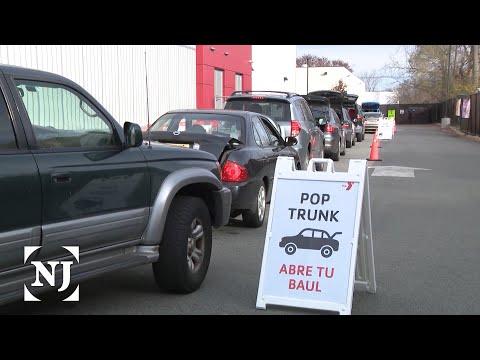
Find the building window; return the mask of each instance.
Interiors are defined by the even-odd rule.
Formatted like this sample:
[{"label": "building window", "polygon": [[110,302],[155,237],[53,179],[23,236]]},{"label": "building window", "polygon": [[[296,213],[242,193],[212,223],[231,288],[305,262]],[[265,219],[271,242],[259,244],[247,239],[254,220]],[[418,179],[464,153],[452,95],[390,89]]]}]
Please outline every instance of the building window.
[{"label": "building window", "polygon": [[224,73],[223,70],[218,69],[214,69],[214,101],[215,109],[222,109],[223,107],[223,77]]},{"label": "building window", "polygon": [[235,91],[242,91],[243,89],[243,78],[242,74],[235,74]]}]

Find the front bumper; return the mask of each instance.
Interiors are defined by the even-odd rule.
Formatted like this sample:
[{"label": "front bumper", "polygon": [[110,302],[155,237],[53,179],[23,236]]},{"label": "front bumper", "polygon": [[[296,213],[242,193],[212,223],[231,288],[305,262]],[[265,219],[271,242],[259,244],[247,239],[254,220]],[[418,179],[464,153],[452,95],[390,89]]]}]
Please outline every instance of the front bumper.
[{"label": "front bumper", "polygon": [[212,223],[213,227],[217,228],[228,224],[230,217],[232,201],[232,195],[231,191],[227,187],[223,187],[220,191],[214,191],[213,194],[215,213],[213,224]]},{"label": "front bumper", "polygon": [[366,123],[365,126],[365,131],[377,130],[378,128],[378,123]]}]

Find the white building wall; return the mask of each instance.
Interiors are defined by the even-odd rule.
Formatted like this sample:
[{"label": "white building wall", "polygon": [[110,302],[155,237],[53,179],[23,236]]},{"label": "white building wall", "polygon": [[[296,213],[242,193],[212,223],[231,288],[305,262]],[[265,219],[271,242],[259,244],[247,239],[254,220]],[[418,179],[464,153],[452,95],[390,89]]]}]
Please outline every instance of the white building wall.
[{"label": "white building wall", "polygon": [[385,91],[376,91],[374,92],[366,92],[362,98],[359,98],[358,101],[359,103],[364,102],[378,102],[381,104],[393,104],[397,103],[394,99],[395,92]]},{"label": "white building wall", "polygon": [[344,67],[308,67],[308,91],[307,88],[307,67],[298,67],[296,70],[296,86],[295,91],[300,94],[306,94],[313,91],[320,90],[332,90],[332,88],[338,84],[339,80],[342,80],[347,86],[347,93],[359,95],[359,97],[365,93],[365,83],[355,75]]},{"label": "white building wall", "polygon": [[[196,56],[195,45],[4,45],[0,45],[0,63],[21,66],[52,72],[68,78],[82,86],[90,93],[122,124],[126,121],[136,122],[142,126],[146,126],[149,117],[151,123],[168,110],[183,108],[196,108]],[[147,115],[145,74],[145,51],[147,59],[149,106],[149,114]]]},{"label": "white building wall", "polygon": [[252,90],[266,90],[289,91],[295,91],[296,45],[252,45]]}]

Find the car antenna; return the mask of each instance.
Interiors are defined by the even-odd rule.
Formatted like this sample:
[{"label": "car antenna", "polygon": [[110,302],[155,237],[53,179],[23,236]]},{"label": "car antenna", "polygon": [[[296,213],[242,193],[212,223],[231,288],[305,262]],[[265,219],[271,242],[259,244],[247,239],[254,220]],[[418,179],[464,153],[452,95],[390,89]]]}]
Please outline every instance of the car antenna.
[{"label": "car antenna", "polygon": [[144,53],[145,66],[145,70],[146,90],[146,96],[147,116],[147,122],[148,142],[148,147],[151,148],[150,128],[149,111],[149,104],[148,85],[148,78],[147,65],[147,61],[146,50]]}]

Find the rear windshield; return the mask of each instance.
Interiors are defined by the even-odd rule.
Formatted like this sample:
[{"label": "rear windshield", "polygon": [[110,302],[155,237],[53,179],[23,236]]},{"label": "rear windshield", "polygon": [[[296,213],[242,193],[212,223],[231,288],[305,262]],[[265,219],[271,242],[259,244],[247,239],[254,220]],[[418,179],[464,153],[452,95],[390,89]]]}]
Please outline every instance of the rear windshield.
[{"label": "rear windshield", "polygon": [[167,113],[160,117],[149,129],[151,131],[165,131],[172,132],[176,131],[194,133],[210,134],[220,136],[227,136],[238,139],[243,142],[244,132],[244,118],[240,116],[230,115],[225,115],[210,113],[180,113]]},{"label": "rear windshield", "polygon": [[270,99],[241,98],[238,99],[232,98],[227,100],[225,107],[225,109],[240,110],[249,111],[259,113],[267,116],[276,121],[291,121],[290,103],[282,100]]},{"label": "rear windshield", "polygon": [[310,107],[312,111],[312,113],[316,119],[323,117],[327,117],[329,110],[329,106],[325,105],[315,104],[311,104]]}]

